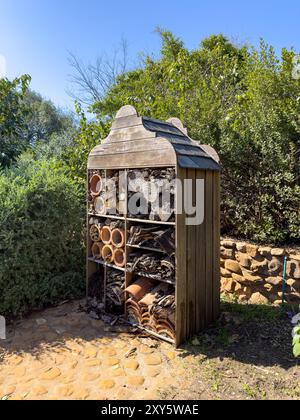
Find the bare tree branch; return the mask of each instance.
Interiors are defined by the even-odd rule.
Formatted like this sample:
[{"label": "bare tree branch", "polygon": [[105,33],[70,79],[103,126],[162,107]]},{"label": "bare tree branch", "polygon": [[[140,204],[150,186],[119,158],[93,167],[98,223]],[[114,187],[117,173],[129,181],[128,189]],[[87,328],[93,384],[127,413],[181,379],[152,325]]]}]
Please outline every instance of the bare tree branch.
[{"label": "bare tree branch", "polygon": [[68,62],[73,72],[69,76],[69,81],[71,85],[71,88],[67,90],[69,96],[87,106],[91,105],[97,101],[101,101],[110,87],[114,84],[120,75],[127,71],[128,61],[128,46],[126,41],[122,40],[119,47],[115,49],[112,55],[108,56],[104,52],[101,56],[97,57],[94,64],[85,64],[73,53],[69,52]]}]

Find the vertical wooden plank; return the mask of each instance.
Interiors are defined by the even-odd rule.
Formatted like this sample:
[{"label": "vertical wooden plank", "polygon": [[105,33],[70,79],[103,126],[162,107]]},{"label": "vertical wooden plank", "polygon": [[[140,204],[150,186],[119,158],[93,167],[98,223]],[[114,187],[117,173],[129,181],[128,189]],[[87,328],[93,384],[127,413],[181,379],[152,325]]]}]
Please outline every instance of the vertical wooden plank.
[{"label": "vertical wooden plank", "polygon": [[[205,310],[206,301],[205,297],[206,287],[206,255],[205,251],[206,243],[206,233],[205,216],[202,224],[196,227],[196,289],[195,293],[196,319],[196,324],[195,328],[197,333],[204,329],[205,325],[205,319],[206,315]],[[205,206],[206,171],[196,170],[196,178],[199,179],[204,180],[204,196],[200,198]]]},{"label": "vertical wooden plank", "polygon": [[205,290],[206,302],[205,304],[206,308],[206,325],[211,325],[213,318],[213,227],[212,229],[213,221],[213,172],[208,170],[206,173],[206,183],[205,206],[205,218],[206,240],[205,246],[206,250],[206,292]]},{"label": "vertical wooden plank", "polygon": [[[183,210],[180,214],[176,213],[176,347],[180,346],[187,338],[186,331],[186,294],[187,284],[186,261],[187,257],[186,246],[186,236],[185,215]],[[177,179],[183,184],[186,177],[186,170],[177,167]],[[179,190],[176,193],[178,200],[182,201],[182,207],[184,211],[184,205],[183,196],[179,198]]]},{"label": "vertical wooden plank", "polygon": [[[196,255],[196,225],[186,225],[187,249],[187,283],[186,287],[187,303],[187,316],[186,320],[187,330],[187,338],[192,337],[195,333],[196,330],[195,325],[196,318],[195,311],[195,301],[196,279],[196,267],[195,263]],[[196,202],[196,188],[195,179],[196,171],[193,169],[187,169],[187,178],[189,182],[192,182],[192,189],[189,193],[186,199],[188,199],[191,205],[195,206]],[[189,215],[186,217],[194,217],[193,215]]]},{"label": "vertical wooden plank", "polygon": [[214,242],[213,255],[214,260],[213,267],[213,320],[215,321],[219,318],[220,314],[220,172],[214,172],[214,180],[213,203],[214,208],[213,211],[213,244]]}]

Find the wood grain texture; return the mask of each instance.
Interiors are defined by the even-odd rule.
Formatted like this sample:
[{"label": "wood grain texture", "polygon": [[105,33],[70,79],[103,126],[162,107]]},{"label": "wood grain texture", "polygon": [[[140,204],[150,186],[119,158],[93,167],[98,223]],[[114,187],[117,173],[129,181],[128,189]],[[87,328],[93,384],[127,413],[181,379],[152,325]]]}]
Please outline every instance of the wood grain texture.
[{"label": "wood grain texture", "polygon": [[205,220],[206,242],[205,246],[206,262],[206,287],[205,292],[206,302],[205,306],[206,312],[206,325],[211,325],[213,318],[213,266],[214,262],[213,253],[213,229],[212,225],[213,221],[213,187],[214,189],[213,180],[213,171],[206,171],[206,177],[205,200]]},{"label": "wood grain texture", "polygon": [[[196,254],[195,258],[196,262],[196,275],[197,279],[196,286],[195,298],[196,314],[196,332],[201,331],[205,326],[205,319],[206,313],[205,309],[206,303],[205,295],[206,285],[206,232],[205,218],[203,223],[196,227]],[[196,179],[204,180],[204,186],[206,182],[206,172],[197,170],[196,173]],[[205,200],[205,197],[201,198]]]},{"label": "wood grain texture", "polygon": [[213,320],[215,321],[219,318],[220,314],[220,262],[220,229],[220,173],[216,171],[213,175],[214,179],[213,200],[213,257]]},{"label": "wood grain texture", "polygon": [[[187,308],[186,298],[187,284],[187,263],[186,265],[187,257],[187,246],[186,229],[185,220],[186,216],[184,212],[176,215],[176,347],[180,346],[187,338],[186,320]],[[185,169],[177,168],[177,178],[183,183],[187,172]],[[183,208],[183,201],[182,203],[181,202]]]}]

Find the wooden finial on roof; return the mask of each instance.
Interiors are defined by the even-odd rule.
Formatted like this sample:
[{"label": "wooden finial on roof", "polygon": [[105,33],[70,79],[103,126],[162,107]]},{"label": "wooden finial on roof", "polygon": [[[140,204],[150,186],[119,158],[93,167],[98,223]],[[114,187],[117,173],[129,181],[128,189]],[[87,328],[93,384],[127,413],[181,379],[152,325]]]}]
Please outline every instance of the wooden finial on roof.
[{"label": "wooden finial on roof", "polygon": [[168,119],[167,122],[171,124],[180,130],[183,134],[188,135],[187,130],[184,126],[181,120],[178,118],[173,117],[173,118]]},{"label": "wooden finial on roof", "polygon": [[132,116],[134,116],[138,117],[138,114],[136,110],[133,106],[129,105],[125,105],[127,106],[124,106],[118,111],[116,115],[116,119],[121,118]]}]

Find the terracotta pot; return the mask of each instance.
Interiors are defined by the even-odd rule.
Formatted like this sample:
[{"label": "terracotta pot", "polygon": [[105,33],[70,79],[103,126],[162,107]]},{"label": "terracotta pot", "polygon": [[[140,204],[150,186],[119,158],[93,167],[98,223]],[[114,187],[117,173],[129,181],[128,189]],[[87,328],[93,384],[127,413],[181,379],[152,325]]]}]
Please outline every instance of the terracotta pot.
[{"label": "terracotta pot", "polygon": [[101,239],[101,226],[95,224],[91,226],[90,231],[90,237],[93,242],[99,242]]},{"label": "terracotta pot", "polygon": [[111,244],[112,234],[111,230],[109,226],[103,226],[101,230],[101,239],[104,244],[109,245]]},{"label": "terracotta pot", "polygon": [[121,229],[117,228],[112,231],[112,235],[111,240],[112,238],[112,243],[116,248],[120,248],[124,247],[125,243],[125,231]]},{"label": "terracotta pot", "polygon": [[94,202],[94,210],[96,214],[102,215],[106,214],[106,210],[107,210],[105,199],[104,201],[103,197],[95,197]]},{"label": "terracotta pot", "polygon": [[104,245],[102,249],[102,257],[104,261],[108,263],[112,263],[113,261],[113,252],[114,254],[113,247],[110,245]]},{"label": "terracotta pot", "polygon": [[102,254],[103,246],[104,246],[103,244],[99,242],[94,242],[91,249],[93,257],[97,259],[101,258]]},{"label": "terracotta pot", "polygon": [[93,196],[99,196],[103,188],[103,184],[101,176],[97,174],[94,174],[90,179],[90,183],[89,181],[90,187],[90,192],[92,195]]},{"label": "terracotta pot", "polygon": [[126,289],[126,293],[127,291],[134,299],[138,301],[140,300],[148,293],[152,290],[154,286],[154,282],[150,279],[144,278],[140,278],[140,279]]},{"label": "terracotta pot", "polygon": [[121,249],[117,248],[114,251],[113,258],[113,262],[114,260],[115,265],[121,268],[125,267],[126,261],[125,251]]}]

